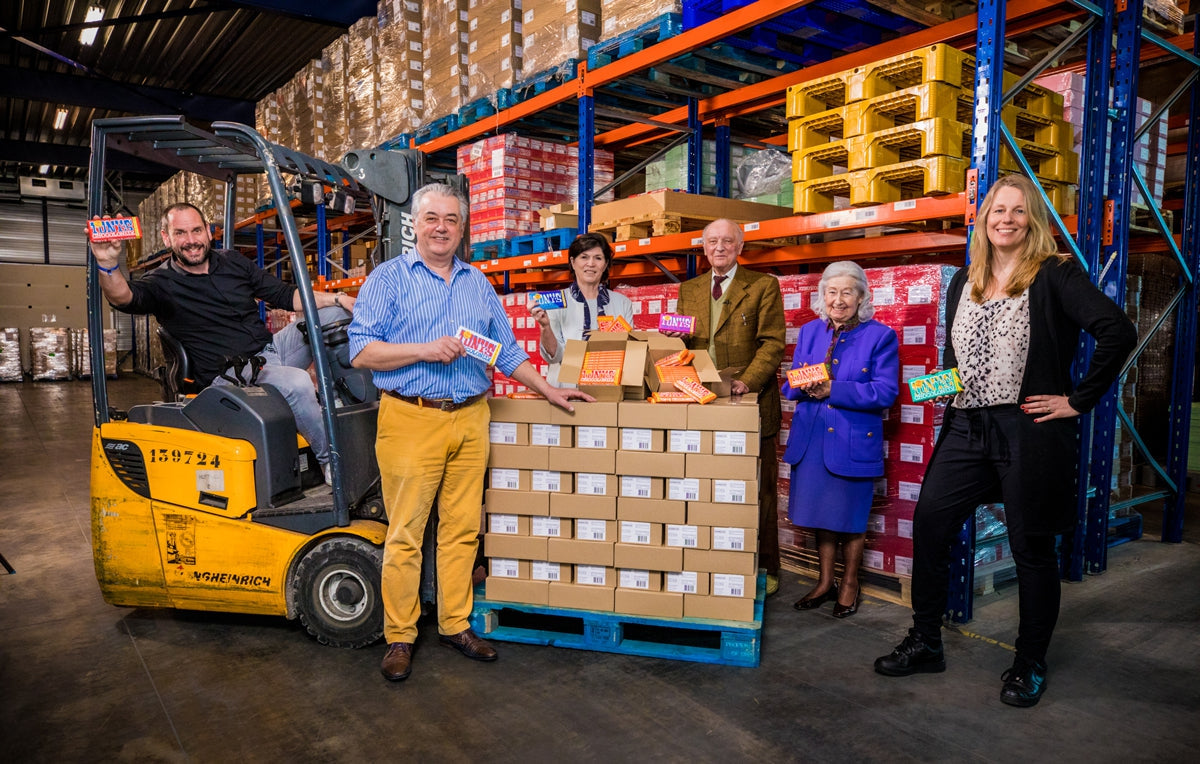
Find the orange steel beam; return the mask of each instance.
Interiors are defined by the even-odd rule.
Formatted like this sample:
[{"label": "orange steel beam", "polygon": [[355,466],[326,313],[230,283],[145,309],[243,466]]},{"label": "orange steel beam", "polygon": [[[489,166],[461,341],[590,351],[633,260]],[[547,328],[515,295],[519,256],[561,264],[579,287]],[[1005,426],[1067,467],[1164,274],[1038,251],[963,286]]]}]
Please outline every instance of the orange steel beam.
[{"label": "orange steel beam", "polygon": [[848,259],[863,259],[948,252],[961,252],[965,257],[966,235],[965,228],[948,232],[895,234],[882,238],[876,237],[790,246],[756,252],[743,252],[738,261],[749,266],[760,265],[766,266]]},{"label": "orange steel beam", "polygon": [[[698,108],[702,121],[756,111],[783,103],[789,86],[829,75],[936,43],[973,42],[977,32],[978,14],[972,14],[903,37],[761,82],[701,100]],[[1087,12],[1073,6],[1067,7],[1059,0],[1014,0],[1007,4],[1007,20],[1025,28],[1035,28],[1081,16]],[[617,146],[653,133],[656,129],[635,123],[596,136],[595,143],[597,147]],[[687,107],[680,107],[655,116],[656,121],[678,124],[687,120]]]}]

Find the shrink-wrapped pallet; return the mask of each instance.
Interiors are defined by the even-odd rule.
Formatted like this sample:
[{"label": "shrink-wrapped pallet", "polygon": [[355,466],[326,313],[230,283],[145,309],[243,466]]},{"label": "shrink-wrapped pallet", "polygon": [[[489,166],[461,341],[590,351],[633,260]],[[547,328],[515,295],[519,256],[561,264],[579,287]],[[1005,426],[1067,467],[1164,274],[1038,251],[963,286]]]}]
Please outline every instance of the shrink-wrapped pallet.
[{"label": "shrink-wrapped pallet", "polygon": [[32,378],[38,381],[70,379],[70,338],[68,329],[56,327],[31,327],[29,331]]},{"label": "shrink-wrapped pallet", "polygon": [[423,69],[423,49],[421,4],[415,0],[381,0],[378,6],[378,39],[379,43],[378,74],[380,90],[380,141],[388,141],[404,133],[410,133],[420,125],[425,109]]},{"label": "shrink-wrapped pallet", "polygon": [[22,380],[23,374],[20,355],[19,329],[11,327],[0,329],[0,381],[13,382],[18,382]]}]

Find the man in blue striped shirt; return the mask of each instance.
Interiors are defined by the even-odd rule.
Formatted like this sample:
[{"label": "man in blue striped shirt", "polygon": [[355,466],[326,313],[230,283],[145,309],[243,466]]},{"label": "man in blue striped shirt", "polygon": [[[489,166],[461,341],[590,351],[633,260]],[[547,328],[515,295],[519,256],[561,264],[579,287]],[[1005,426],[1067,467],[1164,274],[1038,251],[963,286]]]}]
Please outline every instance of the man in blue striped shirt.
[{"label": "man in blue striped shirt", "polygon": [[431,184],[413,194],[416,249],[383,263],[372,272],[360,291],[349,331],[352,366],[373,370],[374,383],[384,394],[380,403],[376,448],[389,524],[383,559],[384,636],[389,646],[380,669],[387,680],[400,681],[409,675],[420,610],[419,595],[422,538],[435,497],[438,503],[437,560],[439,640],[475,660],[492,661],[497,651],[468,627],[473,604],[472,575],[477,550],[485,472],[489,451],[489,408],[484,398],[489,385],[485,362],[470,356],[457,336],[461,327],[501,343],[495,367],[570,412],[570,399],[593,400],[578,391],[551,387],[534,369],[516,341],[501,303],[484,274],[455,257],[466,226],[468,202],[451,186]]}]

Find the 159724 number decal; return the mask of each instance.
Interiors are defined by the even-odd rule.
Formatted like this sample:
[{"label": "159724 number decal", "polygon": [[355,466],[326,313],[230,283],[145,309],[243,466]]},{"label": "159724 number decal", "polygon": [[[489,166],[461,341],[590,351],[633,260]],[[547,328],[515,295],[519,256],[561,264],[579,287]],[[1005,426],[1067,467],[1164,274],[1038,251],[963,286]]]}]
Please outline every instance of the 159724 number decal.
[{"label": "159724 number decal", "polygon": [[151,463],[168,463],[192,465],[203,467],[218,468],[220,464],[220,455],[190,450],[161,448],[148,449]]}]

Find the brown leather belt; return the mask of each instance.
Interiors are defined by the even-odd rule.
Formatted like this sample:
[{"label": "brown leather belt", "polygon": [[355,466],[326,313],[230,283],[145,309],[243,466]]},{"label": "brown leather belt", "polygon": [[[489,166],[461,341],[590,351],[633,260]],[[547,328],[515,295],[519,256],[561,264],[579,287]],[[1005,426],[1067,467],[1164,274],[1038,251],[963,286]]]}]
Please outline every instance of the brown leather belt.
[{"label": "brown leather belt", "polygon": [[385,394],[410,404],[428,408],[432,408],[447,412],[451,412],[462,409],[475,403],[484,398],[484,393],[476,395],[457,403],[450,399],[428,399],[417,396],[406,396],[390,390],[385,390]]}]

